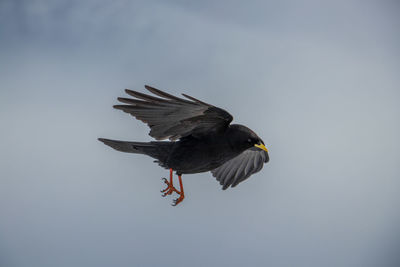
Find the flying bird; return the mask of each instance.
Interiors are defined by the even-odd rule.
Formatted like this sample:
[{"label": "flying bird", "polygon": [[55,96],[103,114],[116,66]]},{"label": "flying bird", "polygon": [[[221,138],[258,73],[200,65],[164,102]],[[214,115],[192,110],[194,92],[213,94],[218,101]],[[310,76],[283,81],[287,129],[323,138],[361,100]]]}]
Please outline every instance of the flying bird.
[{"label": "flying bird", "polygon": [[[268,150],[260,137],[246,126],[237,124],[230,124],[234,118],[226,111],[185,94],[182,94],[186,99],[174,96],[145,84],[145,88],[154,95],[145,94],[127,89],[125,91],[131,98],[117,98],[123,105],[115,105],[114,108],[124,111],[147,124],[150,128],[149,135],[158,141],[148,142],[135,142],[114,140],[99,138],[98,140],[118,151],[148,155],[153,158],[162,167],[170,170],[169,181],[162,177],[167,187],[161,191],[165,197],[175,192],[180,196],[172,202],[175,207],[185,198],[182,180],[182,175],[211,171],[212,175],[218,180],[224,190],[230,187],[234,187],[241,182],[262,169],[263,165],[269,161]],[[173,170],[178,175],[179,183],[179,190],[173,186]],[[171,141],[159,141],[168,139]]]}]

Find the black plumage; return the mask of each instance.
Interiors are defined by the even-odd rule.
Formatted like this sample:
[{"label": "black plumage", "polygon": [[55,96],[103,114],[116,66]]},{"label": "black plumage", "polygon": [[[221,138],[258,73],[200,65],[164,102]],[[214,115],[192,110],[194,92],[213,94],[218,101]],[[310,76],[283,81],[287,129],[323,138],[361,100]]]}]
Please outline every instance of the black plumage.
[{"label": "black plumage", "polygon": [[[157,160],[160,166],[171,170],[170,183],[165,180],[168,187],[164,190],[165,194],[177,193],[181,196],[175,201],[175,205],[183,200],[183,189],[180,175],[210,171],[220,183],[224,189],[235,186],[246,179],[251,175],[261,170],[264,164],[269,161],[268,152],[262,140],[251,130],[245,126],[236,124],[230,124],[233,118],[228,112],[220,108],[208,104],[190,96],[183,94],[186,99],[180,98],[146,85],[145,88],[156,96],[149,95],[126,89],[126,93],[135,98],[117,98],[125,105],[115,105],[114,108],[121,110],[148,124],[151,129],[149,135],[158,140],[168,139],[171,141],[135,142],[120,141],[98,138],[105,144],[119,151],[133,153],[145,154]],[[176,190],[172,184],[172,169],[179,175],[181,190]]]}]

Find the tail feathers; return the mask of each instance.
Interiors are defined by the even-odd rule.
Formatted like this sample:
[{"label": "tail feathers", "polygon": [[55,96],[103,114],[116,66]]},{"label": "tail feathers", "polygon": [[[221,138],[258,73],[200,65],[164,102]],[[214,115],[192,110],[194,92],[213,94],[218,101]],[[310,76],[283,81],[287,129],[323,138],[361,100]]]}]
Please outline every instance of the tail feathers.
[{"label": "tail feathers", "polygon": [[98,138],[98,140],[111,147],[117,150],[122,152],[143,154],[147,155],[155,159],[161,166],[165,167],[170,154],[171,150],[173,146],[173,142],[160,141],[156,142],[134,142],[114,140],[106,139],[102,138]]},{"label": "tail feathers", "polygon": [[98,140],[111,147],[115,149],[116,150],[123,152],[132,153],[146,154],[145,151],[145,147],[151,147],[153,146],[149,143],[137,142],[133,142],[114,140],[106,139],[102,138],[98,138]]}]

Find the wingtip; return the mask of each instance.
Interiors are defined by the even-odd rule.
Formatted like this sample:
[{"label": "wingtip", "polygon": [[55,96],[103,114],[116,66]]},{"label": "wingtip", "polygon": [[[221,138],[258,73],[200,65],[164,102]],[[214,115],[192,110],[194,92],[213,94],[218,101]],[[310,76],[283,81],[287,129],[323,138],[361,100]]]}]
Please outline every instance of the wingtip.
[{"label": "wingtip", "polygon": [[154,94],[165,98],[165,95],[169,95],[168,94],[154,87],[147,85],[145,85],[145,89],[146,89],[152,93]]},{"label": "wingtip", "polygon": [[117,100],[122,103],[128,104],[132,104],[135,100],[133,99],[121,97],[118,97]]},{"label": "wingtip", "polygon": [[209,104],[202,101],[198,99],[183,93],[181,94],[188,99],[189,99],[195,102],[208,106],[213,106]]},{"label": "wingtip", "polygon": [[150,91],[154,90],[154,89],[158,90],[157,89],[151,86],[146,84],[145,86],[144,84],[145,89],[146,89]]},{"label": "wingtip", "polygon": [[123,108],[127,105],[113,105],[113,108],[116,109],[123,110]]},{"label": "wingtip", "polygon": [[134,92],[133,91],[127,88],[128,89],[123,90],[126,92],[124,93],[130,94],[130,92]]}]

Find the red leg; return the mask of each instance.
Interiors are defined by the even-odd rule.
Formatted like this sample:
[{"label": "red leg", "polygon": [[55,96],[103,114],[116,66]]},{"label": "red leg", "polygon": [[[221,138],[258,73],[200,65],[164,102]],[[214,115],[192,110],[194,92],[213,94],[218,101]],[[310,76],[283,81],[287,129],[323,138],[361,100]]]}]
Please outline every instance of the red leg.
[{"label": "red leg", "polygon": [[178,175],[180,187],[180,193],[177,193],[180,195],[179,198],[175,199],[173,205],[174,206],[178,205],[179,203],[183,201],[184,197],[184,192],[182,180],[181,175]]},{"label": "red leg", "polygon": [[174,192],[175,192],[179,194],[181,193],[173,186],[173,169],[170,169],[170,181],[168,182],[166,178],[163,178],[165,184],[167,184],[167,187],[163,190],[160,191],[164,194],[161,196],[165,197],[166,195],[170,195]]}]

